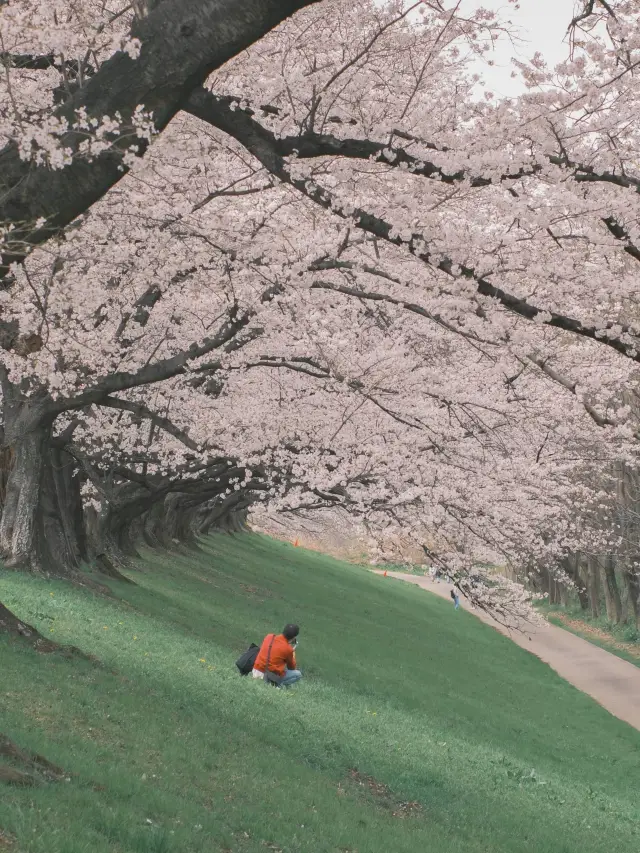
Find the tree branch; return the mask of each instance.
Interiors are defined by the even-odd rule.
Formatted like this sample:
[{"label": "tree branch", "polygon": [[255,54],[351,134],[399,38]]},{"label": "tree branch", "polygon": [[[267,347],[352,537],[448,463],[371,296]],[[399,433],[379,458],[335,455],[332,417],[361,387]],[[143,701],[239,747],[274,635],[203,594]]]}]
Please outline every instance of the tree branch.
[{"label": "tree branch", "polygon": [[[85,109],[88,118],[121,115],[127,125],[138,106],[152,113],[156,130],[161,131],[181,107],[190,90],[202,84],[210,73],[259,39],[288,16],[318,0],[245,0],[241,4],[233,0],[165,0],[135,24],[131,32],[142,44],[141,54],[135,61],[125,52],[117,52],[63,105],[52,112],[55,117],[73,123],[78,110]],[[131,138],[115,140],[113,149],[90,161],[79,157],[63,169],[51,169],[45,165],[38,167],[21,159],[18,146],[11,142],[0,153],[0,225],[15,225],[10,246],[4,249],[0,265],[0,281],[8,275],[10,264],[22,261],[32,247],[49,239],[99,200],[126,173],[121,154],[131,145]],[[59,139],[63,146],[76,152],[85,135],[71,130]],[[139,140],[138,154],[144,153],[146,140]],[[47,220],[41,227],[35,224],[41,219]]]},{"label": "tree branch", "polygon": [[175,425],[167,418],[149,409],[142,404],[110,396],[106,396],[100,401],[99,405],[129,412],[137,417],[149,420],[158,427],[174,437],[191,450],[195,452],[200,452],[199,446],[189,437],[187,433]]},{"label": "tree branch", "polygon": [[[59,397],[54,401],[50,411],[57,414],[66,411],[76,410],[94,404],[100,404],[104,398],[112,394],[144,385],[154,384],[184,373],[186,367],[190,362],[218,349],[229,351],[238,348],[254,338],[250,334],[240,344],[237,335],[246,328],[255,314],[255,310],[246,310],[239,314],[236,305],[229,312],[227,318],[215,336],[194,343],[184,350],[174,355],[143,366],[134,372],[117,372],[97,380],[94,385],[73,396]],[[270,301],[283,290],[279,284],[272,284],[263,293],[260,300],[263,304]]]},{"label": "tree branch", "polygon": [[80,73],[90,76],[94,73],[93,67],[87,63],[81,63],[75,59],[71,59],[63,60],[54,54],[13,54],[5,51],[0,53],[0,63],[10,68],[26,70],[45,70],[53,68],[59,71],[67,70],[77,77]]},{"label": "tree branch", "polygon": [[[451,186],[466,181],[471,188],[480,188],[534,176],[543,172],[543,166],[539,163],[520,168],[513,172],[504,172],[497,179],[471,175],[465,170],[448,172],[438,165],[411,154],[402,148],[365,139],[338,137],[306,130],[301,136],[273,137],[274,150],[281,158],[293,156],[299,159],[311,159],[331,156],[376,162],[391,168],[405,168],[410,174],[436,180]],[[588,183],[603,182],[640,192],[640,179],[611,172],[598,172],[591,167],[571,160],[564,153],[560,155],[547,155],[548,163],[572,171],[572,178],[578,183]],[[640,262],[640,250],[631,242],[628,234],[613,216],[601,219],[613,237],[625,244],[624,251]],[[435,151],[450,152],[447,147],[439,148],[420,139],[420,143]],[[235,100],[227,96],[218,99],[221,104],[231,105]],[[256,111],[244,107],[243,112],[252,118]],[[260,110],[264,112],[278,110],[262,106]],[[507,187],[509,193],[517,195],[513,188]],[[234,104],[236,110],[240,111],[240,107]]]},{"label": "tree branch", "polygon": [[[572,394],[578,398],[576,383],[565,377],[560,374],[548,365],[546,361],[535,354],[529,354],[526,359],[534,364],[547,376],[554,382],[562,386]],[[583,397],[581,401],[585,410],[596,424],[598,427],[615,426],[615,422],[608,418],[599,414],[595,408]]]},{"label": "tree branch", "polygon": [[272,174],[324,209],[351,223],[357,228],[408,252],[424,263],[454,278],[460,277],[475,282],[477,293],[495,300],[508,310],[526,319],[602,343],[628,358],[640,362],[640,344],[630,330],[623,328],[623,333],[635,339],[626,341],[617,335],[607,336],[608,324],[603,328],[583,324],[580,320],[540,308],[498,287],[469,267],[464,266],[456,267],[450,259],[433,260],[426,238],[421,234],[412,234],[409,238],[401,237],[387,221],[358,208],[345,212],[342,205],[328,190],[311,181],[292,177],[283,158],[279,155],[274,135],[241,110],[232,110],[203,88],[191,93],[186,106],[189,112],[237,139]]}]

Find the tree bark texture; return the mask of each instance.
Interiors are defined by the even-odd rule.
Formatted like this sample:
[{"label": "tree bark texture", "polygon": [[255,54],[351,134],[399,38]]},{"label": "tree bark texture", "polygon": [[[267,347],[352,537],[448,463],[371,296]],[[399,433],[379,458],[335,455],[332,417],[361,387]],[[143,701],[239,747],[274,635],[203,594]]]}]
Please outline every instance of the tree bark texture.
[{"label": "tree bark texture", "polygon": [[42,400],[17,402],[5,406],[5,450],[3,454],[0,531],[0,552],[8,568],[24,569],[48,575],[66,577],[73,573],[87,557],[80,483],[75,462],[64,450],[55,447],[52,438],[52,421],[47,412],[46,404]]},{"label": "tree bark texture", "polygon": [[604,558],[601,564],[602,574],[602,582],[605,599],[605,603],[608,620],[616,624],[620,623],[622,616],[622,604],[615,572],[615,557],[611,554],[607,554]]},{"label": "tree bark texture", "polygon": [[[155,127],[160,132],[179,110],[191,91],[204,83],[209,74],[252,44],[293,13],[316,0],[201,0],[164,0],[133,25],[132,33],[142,44],[140,56],[134,60],[125,52],[117,52],[53,114],[72,123],[78,110],[84,109],[89,118],[114,117],[118,111],[127,125],[139,105],[152,114]],[[32,246],[43,243],[91,207],[123,176],[121,152],[115,149],[90,161],[78,156],[70,166],[56,170],[35,166],[21,159],[16,145],[10,143],[0,153],[0,222],[16,225],[10,249],[4,252],[0,266],[0,280],[9,273],[9,263],[22,260]],[[82,141],[82,135],[71,130],[61,138],[61,144],[75,152]],[[36,228],[35,223],[41,217],[47,220],[43,227]]]}]

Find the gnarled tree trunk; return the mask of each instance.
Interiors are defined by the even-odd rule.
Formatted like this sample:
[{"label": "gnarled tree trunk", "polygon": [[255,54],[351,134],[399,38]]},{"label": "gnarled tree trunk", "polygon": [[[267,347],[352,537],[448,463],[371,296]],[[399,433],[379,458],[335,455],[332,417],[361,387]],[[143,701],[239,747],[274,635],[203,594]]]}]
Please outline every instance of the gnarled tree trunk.
[{"label": "gnarled tree trunk", "polygon": [[596,619],[600,613],[600,601],[599,580],[600,576],[599,569],[597,562],[594,558],[590,556],[587,561],[586,570],[586,580],[590,607],[592,616]]},{"label": "gnarled tree trunk", "polygon": [[623,567],[623,577],[626,589],[629,608],[629,616],[633,618],[634,623],[636,627],[640,627],[640,574],[632,561]]},{"label": "gnarled tree trunk", "polygon": [[248,513],[248,508],[252,502],[252,497],[245,494],[230,495],[226,500],[215,503],[207,512],[199,526],[199,532],[203,535],[215,530],[231,533],[243,532],[247,530],[246,522]]},{"label": "gnarled tree trunk", "polygon": [[622,606],[620,594],[615,573],[615,559],[613,555],[606,554],[601,564],[603,586],[607,616],[610,622],[617,624],[620,623],[622,616]]},{"label": "gnarled tree trunk", "polygon": [[172,544],[165,523],[165,511],[164,502],[159,501],[144,513],[141,533],[143,541],[151,548],[160,549],[170,549]]},{"label": "gnarled tree trunk", "polygon": [[7,567],[26,570],[48,575],[69,577],[87,557],[80,486],[74,460],[55,445],[52,436],[53,417],[47,409],[47,398],[23,401],[5,401],[5,445],[2,476],[3,486],[0,525],[0,551]]},{"label": "gnarled tree trunk", "polygon": [[11,467],[8,473],[5,497],[0,524],[0,549],[8,567],[40,569],[44,568],[44,555],[41,551],[42,543],[38,534],[41,521],[39,517],[41,491],[45,456],[48,450],[47,445],[50,438],[50,428],[35,422],[22,437],[16,439],[12,445],[13,455]]}]

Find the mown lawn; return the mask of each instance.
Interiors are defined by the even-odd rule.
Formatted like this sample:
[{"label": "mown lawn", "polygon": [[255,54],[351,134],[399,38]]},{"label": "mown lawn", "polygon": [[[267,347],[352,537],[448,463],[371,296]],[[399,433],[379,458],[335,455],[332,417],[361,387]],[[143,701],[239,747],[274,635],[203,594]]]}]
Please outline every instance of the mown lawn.
[{"label": "mown lawn", "polygon": [[[43,754],[69,772],[69,780],[29,789],[0,788],[0,829],[13,853],[253,853],[309,851],[327,853],[637,853],[640,849],[640,735],[556,676],[548,667],[468,614],[412,586],[265,537],[220,535],[207,540],[199,554],[185,556],[148,554],[132,576],[138,585],[113,584],[114,600],[61,584],[0,572],[0,600],[58,642],[72,643],[100,658],[104,666],[42,654],[0,638],[0,730],[24,747]],[[302,628],[298,659],[306,680],[287,692],[236,675],[232,661],[247,644],[288,621],[298,621]]]}]

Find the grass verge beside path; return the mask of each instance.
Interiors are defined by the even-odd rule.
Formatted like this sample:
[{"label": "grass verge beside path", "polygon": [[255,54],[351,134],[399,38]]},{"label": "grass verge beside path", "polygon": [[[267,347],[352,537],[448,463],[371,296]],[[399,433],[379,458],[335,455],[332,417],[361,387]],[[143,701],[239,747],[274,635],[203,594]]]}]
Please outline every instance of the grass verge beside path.
[{"label": "grass verge beside path", "polygon": [[[559,678],[544,664],[465,612],[454,612],[446,601],[348,564],[261,536],[217,536],[208,539],[199,553],[186,556],[147,554],[134,575],[138,587],[115,583],[112,601],[66,585],[4,572],[0,574],[1,600],[44,634],[97,656],[106,666],[39,653],[0,638],[0,730],[21,746],[46,757],[69,772],[69,780],[27,789],[2,787],[0,799],[0,836],[21,853],[354,853],[601,853],[640,850],[640,735]],[[306,679],[291,691],[277,691],[234,673],[233,661],[249,642],[293,619],[303,627],[298,655]]]}]

